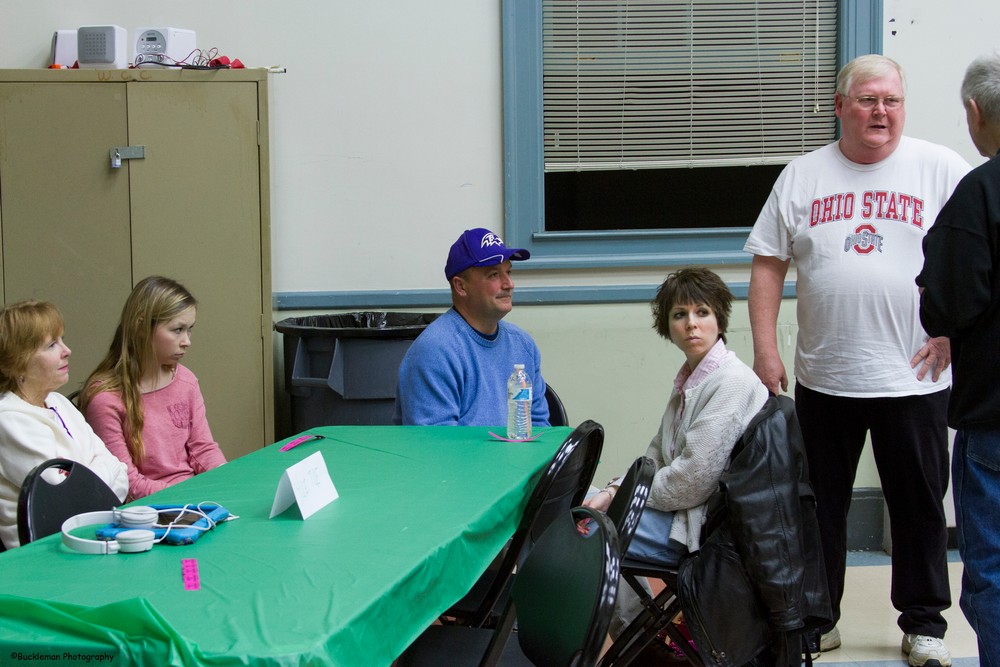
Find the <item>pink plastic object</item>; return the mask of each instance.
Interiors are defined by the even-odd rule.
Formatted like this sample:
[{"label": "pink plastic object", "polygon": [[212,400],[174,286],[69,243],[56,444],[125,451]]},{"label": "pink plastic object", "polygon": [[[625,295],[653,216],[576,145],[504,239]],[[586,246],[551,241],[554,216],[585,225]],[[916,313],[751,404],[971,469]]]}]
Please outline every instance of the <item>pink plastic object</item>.
[{"label": "pink plastic object", "polygon": [[321,439],[325,436],[313,434],[309,434],[297,438],[282,446],[279,451],[283,452],[291,449],[303,443],[308,441]]},{"label": "pink plastic object", "polygon": [[491,431],[489,435],[495,439],[505,442],[528,442],[533,441],[537,439],[541,436],[541,433],[537,433],[529,438],[523,439],[512,439],[501,436]]},{"label": "pink plastic object", "polygon": [[200,590],[200,580],[198,568],[198,564],[196,559],[182,559],[182,573],[185,590]]}]

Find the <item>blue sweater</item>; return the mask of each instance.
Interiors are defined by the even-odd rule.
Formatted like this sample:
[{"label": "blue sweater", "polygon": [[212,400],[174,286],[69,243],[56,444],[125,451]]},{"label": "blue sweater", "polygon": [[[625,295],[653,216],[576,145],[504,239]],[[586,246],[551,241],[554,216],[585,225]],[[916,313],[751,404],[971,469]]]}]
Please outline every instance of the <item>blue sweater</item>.
[{"label": "blue sweater", "polygon": [[533,392],[532,421],[534,425],[549,426],[549,411],[544,397],[545,384],[540,371],[540,352],[529,334],[513,324],[500,322],[495,340],[486,339],[474,329],[453,309],[449,309],[426,328],[413,343],[403,360],[400,368],[394,419],[394,423],[408,425],[460,425],[505,427],[507,420],[506,384],[515,363],[523,363],[531,379]]}]

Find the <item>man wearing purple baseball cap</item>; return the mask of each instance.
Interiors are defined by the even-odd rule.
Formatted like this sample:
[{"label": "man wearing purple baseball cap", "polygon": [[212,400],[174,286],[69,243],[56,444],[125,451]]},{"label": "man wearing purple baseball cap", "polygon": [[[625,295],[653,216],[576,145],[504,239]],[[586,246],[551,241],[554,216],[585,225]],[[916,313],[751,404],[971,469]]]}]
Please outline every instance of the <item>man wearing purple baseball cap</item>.
[{"label": "man wearing purple baseball cap", "polygon": [[530,335],[518,327],[502,320],[513,308],[512,261],[526,260],[531,255],[527,250],[507,247],[499,236],[487,229],[477,228],[465,231],[451,247],[445,267],[445,274],[451,290],[452,307],[428,326],[410,347],[400,367],[394,421],[406,425],[466,425],[500,427],[507,422],[506,382],[515,364],[523,363],[533,384],[532,423],[538,426],[549,426],[548,408],[544,398],[545,384],[540,369],[540,352]]}]

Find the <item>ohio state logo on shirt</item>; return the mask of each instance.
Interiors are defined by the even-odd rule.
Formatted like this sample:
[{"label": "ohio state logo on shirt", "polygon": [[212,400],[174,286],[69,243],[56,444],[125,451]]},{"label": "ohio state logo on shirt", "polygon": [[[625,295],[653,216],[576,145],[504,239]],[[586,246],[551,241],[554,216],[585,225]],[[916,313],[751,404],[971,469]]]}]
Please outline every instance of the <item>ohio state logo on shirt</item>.
[{"label": "ohio state logo on shirt", "polygon": [[878,233],[876,227],[869,223],[863,223],[856,228],[853,233],[848,235],[845,239],[844,248],[844,252],[848,252],[853,249],[858,255],[867,255],[877,250],[880,254],[883,250],[883,245],[884,237]]}]

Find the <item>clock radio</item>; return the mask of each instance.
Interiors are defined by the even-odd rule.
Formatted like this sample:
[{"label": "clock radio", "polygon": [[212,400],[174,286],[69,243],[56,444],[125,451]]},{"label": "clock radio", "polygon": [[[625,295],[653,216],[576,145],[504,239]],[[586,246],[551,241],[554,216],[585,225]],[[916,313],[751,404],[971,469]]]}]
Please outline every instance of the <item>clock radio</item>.
[{"label": "clock radio", "polygon": [[163,27],[161,28],[140,28],[136,30],[135,55],[134,65],[161,65],[192,64],[191,59],[192,54],[196,49],[196,36],[193,30]]}]

